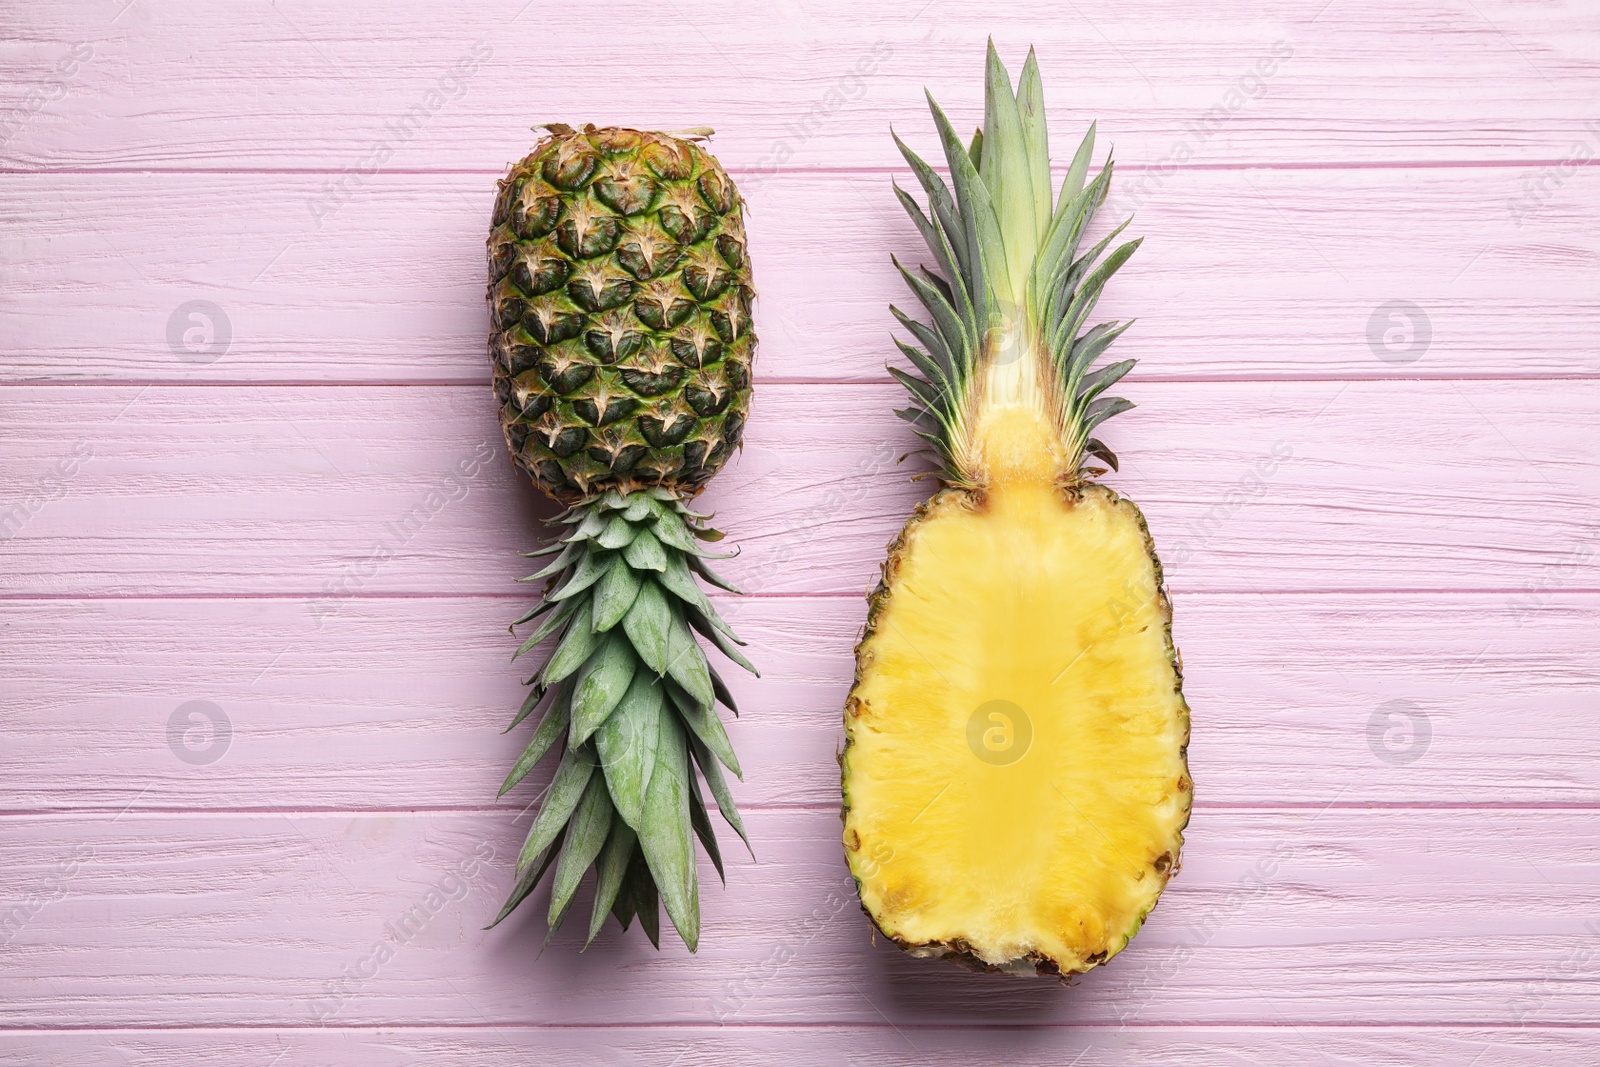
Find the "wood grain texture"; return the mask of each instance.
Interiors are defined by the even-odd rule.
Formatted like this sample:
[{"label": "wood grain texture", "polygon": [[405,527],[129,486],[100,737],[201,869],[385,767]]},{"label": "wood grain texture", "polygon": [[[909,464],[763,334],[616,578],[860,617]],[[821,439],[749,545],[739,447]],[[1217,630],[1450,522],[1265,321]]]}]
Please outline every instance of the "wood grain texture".
[{"label": "wood grain texture", "polygon": [[[1237,9],[1185,0],[1031,8],[966,0],[806,1],[753,10],[699,0],[383,5],[44,0],[0,17],[0,899],[0,1064],[40,1067],[594,1063],[1159,1065],[1316,1064],[1527,1067],[1600,1061],[1599,770],[1597,363],[1600,24],[1586,0],[1274,0]],[[1142,361],[1125,390],[1141,407],[1104,428],[1126,471],[1109,481],[1144,506],[1167,567],[1195,719],[1197,803],[1182,875],[1128,952],[1072,989],[969,975],[871,944],[841,860],[834,756],[853,640],[886,543],[924,492],[895,461],[914,439],[891,414],[887,302],[904,300],[887,257],[922,258],[887,186],[906,173],[887,128],[931,151],[925,84],[963,128],[980,119],[982,44],[990,33],[1013,68],[1037,45],[1059,161],[1092,118],[1120,166],[1112,207],[1148,239],[1099,309],[1139,320],[1119,350]],[[703,499],[742,554],[724,567],[757,595],[718,601],[751,642],[763,679],[730,673],[745,715],[730,728],[749,774],[738,786],[761,862],[733,854],[725,890],[705,868],[706,935],[698,958],[611,932],[580,956],[570,930],[538,958],[538,907],[485,934],[527,815],[491,798],[520,739],[499,733],[520,694],[505,627],[532,591],[514,584],[550,510],[504,461],[486,389],[482,241],[492,181],[535,141],[534,122],[591,120],[669,129],[707,124],[749,204],[762,345],[748,446]]]},{"label": "wood grain texture", "polygon": [[[1047,104],[1056,122],[1076,126],[1098,116],[1130,164],[1160,164],[1187,141],[1207,163],[1559,160],[1592,120],[1600,30],[1583,0],[1533,5],[1484,0],[1466,9],[1447,0],[1413,0],[1402,8],[1377,0],[1343,0],[1324,6],[1278,1],[1234,10],[1192,0],[1162,0],[1133,10],[1105,4],[1004,13],[979,0],[902,0],[878,5],[812,0],[744,19],[707,0],[680,0],[666,7],[640,0],[609,2],[599,20],[584,7],[505,0],[441,15],[438,3],[410,0],[365,13],[325,0],[250,5],[225,18],[201,0],[89,10],[72,0],[52,0],[30,9],[26,35],[1,68],[14,100],[41,84],[47,103],[4,147],[0,163],[14,167],[359,168],[387,146],[383,167],[497,170],[525,150],[526,129],[535,122],[609,120],[650,128],[718,127],[718,154],[738,171],[897,164],[886,127],[925,122],[924,84],[948,107],[957,126],[970,128],[981,115],[982,42],[992,32],[1015,70],[1030,43],[1042,54]],[[67,78],[53,74],[54,65],[79,42],[94,53]],[[596,76],[599,62],[628,77]]]},{"label": "wood grain texture", "polygon": [[564,929],[540,957],[543,923],[536,905],[491,932],[480,929],[497,907],[528,820],[508,813],[126,814],[118,818],[10,817],[0,854],[0,886],[10,900],[58,891],[8,938],[6,970],[35,980],[7,983],[0,1019],[11,1026],[162,1026],[178,1003],[189,1026],[440,1025],[470,1019],[478,1025],[726,1023],[895,1024],[1221,1024],[1242,1022],[1491,1025],[1592,1023],[1593,987],[1572,978],[1595,971],[1598,924],[1589,887],[1600,872],[1600,830],[1591,813],[1556,810],[1480,813],[1470,818],[1332,809],[1327,811],[1198,813],[1188,832],[1183,869],[1129,951],[1079,985],[1000,980],[910,958],[886,943],[873,944],[844,865],[836,811],[753,811],[748,821],[761,863],[730,855],[726,891],[705,862],[701,948],[693,958],[667,933],[662,951],[610,928],[582,955],[580,930]]},{"label": "wood grain texture", "polygon": [[525,1067],[530,1062],[611,1066],[694,1064],[698,1067],[777,1067],[789,1064],[833,1064],[864,1067],[903,1063],[935,1067],[995,1063],[1027,1067],[1194,1067],[1201,1064],[1382,1064],[1386,1067],[1469,1063],[1475,1055],[1505,1067],[1543,1067],[1592,1061],[1600,1042],[1591,1031],[1532,1026],[1437,1029],[1319,1027],[1309,1025],[1229,1027],[1011,1026],[955,1027],[924,1024],[909,1030],[881,1024],[869,1027],[608,1027],[604,1029],[495,1026],[491,1028],[387,1027],[379,1031],[278,1029],[36,1034],[0,1031],[0,1064],[97,1067],[181,1062],[186,1067],[258,1067],[273,1060],[309,1067],[414,1067]]},{"label": "wood grain texture", "polygon": [[[505,626],[517,605],[502,598],[359,599],[314,626],[304,604],[293,600],[104,600],[77,603],[65,628],[59,601],[0,601],[8,695],[6,745],[0,753],[3,811],[198,809],[396,809],[488,807],[532,727],[502,735],[523,694]],[[1562,594],[1528,612],[1495,595],[1194,595],[1178,598],[1176,624],[1195,724],[1189,756],[1199,811],[1239,804],[1290,806],[1600,804],[1600,740],[1592,729],[1592,693],[1600,674],[1600,595]],[[855,598],[791,597],[718,602],[746,639],[763,678],[726,670],[743,715],[729,728],[746,773],[735,793],[744,807],[838,806],[840,721],[866,605]],[[179,710],[196,700],[209,702],[227,721],[226,734]],[[532,784],[500,804],[514,809],[540,792]]]},{"label": "wood grain texture", "polygon": [[[494,174],[378,174],[334,214],[316,217],[322,174],[13,175],[14,198],[0,202],[9,281],[0,301],[11,356],[2,374],[11,380],[486,382],[483,237]],[[1122,174],[1098,231],[1133,214],[1132,230],[1147,240],[1097,308],[1105,319],[1138,318],[1118,352],[1141,361],[1133,376],[1164,379],[1595,376],[1600,366],[1592,341],[1600,300],[1593,278],[1600,259],[1600,202],[1586,173],[1555,189],[1539,211],[1523,219],[1506,207],[1527,177],[1515,168],[1493,169],[1178,171],[1142,195],[1138,173]],[[916,307],[888,260],[926,261],[913,228],[893,199],[888,173],[784,176],[745,191],[759,292],[757,380],[888,380],[883,364],[894,357],[888,304]],[[1403,298],[1423,309],[1431,339],[1416,353],[1375,348],[1368,331],[1377,307]],[[168,323],[191,327],[182,305],[208,299],[228,342],[191,352],[172,340]],[[892,172],[903,185],[915,183],[903,163]]]},{"label": "wood grain texture", "polygon": [[[287,594],[327,606],[361,593],[510,594],[541,534],[537,494],[504,458],[487,387],[12,387],[0,391],[0,475],[12,489],[0,518],[10,536],[0,591],[12,595]],[[1512,593],[1553,584],[1593,589],[1599,472],[1592,461],[1591,429],[1600,417],[1600,382],[1336,382],[1144,383],[1124,390],[1141,407],[1107,425],[1105,439],[1121,455],[1124,473],[1107,480],[1144,507],[1175,590],[1496,589]],[[885,545],[928,489],[895,460],[918,442],[891,410],[904,402],[898,385],[769,385],[756,393],[745,449],[701,498],[742,554],[724,569],[752,593],[860,593],[875,581]]]}]

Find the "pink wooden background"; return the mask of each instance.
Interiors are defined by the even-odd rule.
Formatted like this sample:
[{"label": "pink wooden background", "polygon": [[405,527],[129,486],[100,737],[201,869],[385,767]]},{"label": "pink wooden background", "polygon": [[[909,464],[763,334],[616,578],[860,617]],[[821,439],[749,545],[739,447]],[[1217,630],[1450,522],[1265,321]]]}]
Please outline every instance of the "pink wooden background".
[{"label": "pink wooden background", "polygon": [[[1600,167],[1600,11],[1591,0],[1068,1],[594,2],[32,0],[0,12],[0,525],[0,1063],[80,1065],[933,1064],[1430,1064],[1489,1067],[1600,1063],[1600,432]],[[835,750],[854,637],[884,544],[922,492],[893,461],[912,439],[891,414],[888,252],[917,254],[888,182],[903,173],[887,125],[932,151],[924,83],[964,127],[980,118],[982,40],[991,32],[1014,69],[1038,45],[1059,157],[1093,117],[1124,167],[1116,202],[1148,240],[1104,300],[1106,316],[1141,318],[1121,350],[1142,360],[1126,391],[1141,407],[1106,428],[1167,559],[1193,706],[1196,804],[1183,872],[1130,950],[1074,987],[970,975],[872,944],[840,858]],[[706,865],[705,930],[698,957],[611,931],[581,956],[571,928],[539,959],[540,908],[487,934],[527,818],[493,793],[521,741],[499,734],[521,694],[505,627],[527,600],[515,584],[547,510],[501,456],[484,354],[483,243],[493,182],[551,120],[719,129],[713,146],[749,198],[762,345],[748,446],[706,495],[743,554],[731,570],[755,595],[724,601],[766,677],[736,680],[746,715],[732,730],[748,772],[739,793],[760,862],[734,855],[725,891]],[[405,940],[391,926],[418,907],[428,920]]]}]

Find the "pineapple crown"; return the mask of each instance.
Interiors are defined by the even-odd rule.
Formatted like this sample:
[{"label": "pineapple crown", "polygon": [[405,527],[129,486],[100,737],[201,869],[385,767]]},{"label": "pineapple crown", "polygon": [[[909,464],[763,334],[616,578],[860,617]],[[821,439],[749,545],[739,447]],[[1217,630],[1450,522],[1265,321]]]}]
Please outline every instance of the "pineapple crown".
[{"label": "pineapple crown", "polygon": [[1100,423],[1133,406],[1128,400],[1102,395],[1134,366],[1132,359],[1090,370],[1094,363],[1133,322],[1107,322],[1082,330],[1108,280],[1141,243],[1130,240],[1100,259],[1127,221],[1080,256],[1079,243],[1105,199],[1113,168],[1110,156],[1094,180],[1086,182],[1096,134],[1093,123],[1079,146],[1057,196],[1052,194],[1043,94],[1035,54],[1030,48],[1016,93],[991,39],[988,44],[984,123],[966,147],[930,93],[928,99],[950,172],[955,195],[938,174],[895,134],[895,141],[927,195],[928,212],[896,184],[895,192],[932,253],[938,269],[897,267],[932,319],[931,327],[891,306],[891,311],[921,347],[895,341],[922,377],[889,368],[911,393],[913,405],[899,412],[941,457],[946,482],[977,486],[986,480],[978,424],[987,404],[1028,403],[1042,411],[1057,440],[1052,449],[1056,478],[1074,484],[1104,470],[1085,467],[1088,457],[1098,457],[1116,470],[1116,456],[1091,434]]}]

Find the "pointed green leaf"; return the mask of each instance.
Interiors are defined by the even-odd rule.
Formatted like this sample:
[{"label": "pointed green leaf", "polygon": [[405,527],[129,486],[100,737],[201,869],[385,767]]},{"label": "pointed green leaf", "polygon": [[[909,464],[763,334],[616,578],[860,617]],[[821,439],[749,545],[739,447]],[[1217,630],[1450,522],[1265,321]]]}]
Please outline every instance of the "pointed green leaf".
[{"label": "pointed green leaf", "polygon": [[1092,312],[1108,280],[1143,242],[1141,238],[1126,243],[1118,247],[1085,278],[1066,315],[1057,329],[1056,336],[1059,340],[1052,344],[1052,351],[1058,351],[1070,344],[1070,340]]},{"label": "pointed green leaf", "polygon": [[943,369],[933,362],[922,350],[903,342],[897,337],[892,339],[899,349],[912,363],[915,370],[922,375],[923,379],[936,387],[939,398],[939,407],[944,407],[949,401],[949,389]]},{"label": "pointed green leaf", "polygon": [[716,698],[736,716],[740,714],[729,689],[714,668],[710,668],[710,673]]},{"label": "pointed green leaf", "polygon": [[954,304],[959,314],[964,307],[970,307],[970,294],[967,288],[967,280],[961,272],[952,248],[936,223],[928,218],[911,197],[895,184],[894,192],[931,251],[935,256],[953,291],[959,293],[960,300]]},{"label": "pointed green leaf", "polygon": [[1133,403],[1122,398],[1102,398],[1090,404],[1082,421],[1083,431],[1085,435],[1107,419],[1136,407]]},{"label": "pointed green leaf", "polygon": [[636,570],[661,571],[666,568],[668,555],[661,542],[650,529],[640,528],[636,534],[635,538],[623,552],[623,557],[631,568]]},{"label": "pointed green leaf", "polygon": [[591,606],[587,598],[575,614],[561,641],[546,667],[541,678],[542,684],[548,687],[569,676],[586,662],[605,635],[593,632]]},{"label": "pointed green leaf", "polygon": [[1086,444],[1084,451],[1085,455],[1098,457],[1105,461],[1113,471],[1119,470],[1118,458],[1112,450],[1101,441],[1091,438]]},{"label": "pointed green leaf", "polygon": [[628,496],[626,506],[623,510],[623,518],[631,523],[640,523],[651,514],[649,502],[650,498],[648,494],[635,493]]},{"label": "pointed green leaf", "polygon": [[607,522],[606,513],[598,509],[590,509],[586,511],[573,513],[575,518],[581,515],[575,529],[564,540],[568,542],[595,539],[605,527]]},{"label": "pointed green leaf", "polygon": [[987,49],[984,127],[986,142],[980,175],[999,221],[1001,237],[1009,272],[1014,279],[1032,265],[1037,243],[1032,184],[1017,101],[1013,93],[1008,73],[990,39]]},{"label": "pointed green leaf", "polygon": [[546,613],[556,606],[553,602],[541,599],[533,607],[511,624],[509,630],[513,635],[517,626],[524,625],[540,615]]},{"label": "pointed green leaf", "polygon": [[713,863],[723,885],[726,886],[726,877],[720,850],[700,792],[697,776],[690,770],[686,775],[690,790],[689,814],[692,827]]},{"label": "pointed green leaf", "polygon": [[1070,343],[1088,312],[1086,307],[1073,325],[1074,308],[1083,308],[1081,302],[1088,287],[1088,277],[1091,273],[1091,267],[1108,246],[1129,223],[1124,221],[1091,249],[1075,259],[1063,270],[1058,270],[1052,283],[1050,310],[1043,322],[1051,332],[1051,351],[1058,352],[1065,350],[1062,346]]},{"label": "pointed green leaf", "polygon": [[545,578],[558,573],[563,570],[573,562],[583,550],[583,546],[576,544],[560,545],[560,553],[554,561],[534,574],[517,580],[521,582],[530,582]]},{"label": "pointed green leaf", "polygon": [[659,676],[666,673],[672,645],[671,638],[674,609],[657,583],[653,581],[642,584],[638,595],[622,623],[622,629],[640,657],[649,668]]},{"label": "pointed green leaf", "polygon": [[639,832],[639,844],[670,918],[691,953],[696,950],[699,932],[699,904],[689,809],[690,797],[688,757],[683,730],[674,718],[665,716],[657,746],[657,762],[651,778]]},{"label": "pointed green leaf", "polygon": [[657,509],[657,520],[652,531],[659,541],[670,548],[696,555],[699,551],[690,528],[681,516],[658,504]]},{"label": "pointed green leaf", "polygon": [[592,608],[594,629],[599,632],[609,631],[624,617],[638,593],[641,583],[637,573],[625,560],[618,558],[602,578],[596,583]]},{"label": "pointed green leaf", "polygon": [[913,376],[896,367],[891,366],[887,368],[893,377],[911,393],[916,400],[931,409],[938,405],[943,393],[936,385]]},{"label": "pointed green leaf", "polygon": [[561,627],[571,617],[582,603],[578,601],[568,601],[563,603],[542,623],[533,631],[513,655],[514,660],[534,648]]},{"label": "pointed green leaf", "polygon": [[668,686],[668,692],[681,718],[693,734],[697,737],[737,776],[743,778],[738,761],[724,727],[714,708],[698,704],[680,689],[675,686]]},{"label": "pointed green leaf", "polygon": [[537,866],[528,866],[515,883],[512,891],[502,908],[493,921],[484,929],[492,929],[507,917],[537,886],[556,858],[565,834],[564,825],[550,844],[541,861]]},{"label": "pointed green leaf", "polygon": [[926,355],[918,354],[917,350],[895,338],[897,344],[927,380],[942,387],[946,385],[956,372],[956,367],[965,365],[954,360],[943,338],[933,329],[906,315],[892,304],[890,311],[926,351]]},{"label": "pointed green leaf", "polygon": [[585,746],[579,749],[570,748],[565,752],[517,861],[517,870],[521,871],[544,849],[549,845],[567,824],[581,797],[595,768],[595,759],[591,747]]},{"label": "pointed green leaf", "polygon": [[928,311],[947,350],[953,353],[960,352],[964,362],[967,350],[966,328],[961,319],[944,295],[924,279],[907,270],[892,254],[891,260],[914,294]]},{"label": "pointed green leaf", "polygon": [[693,608],[685,612],[690,625],[698,632],[712,641],[725,656],[759,678],[760,672],[738,649],[736,644],[703,613]]},{"label": "pointed green leaf", "polygon": [[626,519],[623,514],[613,513],[606,519],[604,527],[596,539],[596,543],[606,549],[619,549],[627,546],[634,538],[636,527]]},{"label": "pointed green leaf", "polygon": [[1019,81],[1016,103],[1021,122],[1022,137],[1033,196],[1036,245],[1042,245],[1051,223],[1053,200],[1050,173],[1050,158],[1042,84],[1035,51],[1030,47]]},{"label": "pointed green leaf", "polygon": [[655,764],[657,744],[665,700],[664,683],[645,670],[635,674],[628,692],[618,706],[595,733],[595,745],[614,804],[620,817],[633,827],[639,826],[650,777]]},{"label": "pointed green leaf", "polygon": [[689,567],[714,586],[736,594],[743,594],[743,589],[721,577],[701,557],[692,557],[687,561]]},{"label": "pointed green leaf", "polygon": [[689,738],[692,754],[716,800],[720,812],[725,820],[743,840],[753,860],[755,855],[734,802],[721,766],[707,746],[692,734]]},{"label": "pointed green leaf", "polygon": [[613,633],[595,652],[576,676],[573,688],[569,745],[581,746],[606,719],[628,691],[638,666],[638,660],[625,636]]},{"label": "pointed green leaf", "polygon": [[560,738],[566,730],[570,713],[570,706],[567,687],[562,687],[535,731],[527,746],[510,771],[497,796],[502,796],[517,785],[545,755],[556,740]]},{"label": "pointed green leaf", "polygon": [[550,594],[549,599],[553,601],[563,601],[576,596],[591,587],[608,572],[617,557],[609,552],[591,550],[571,572],[568,578],[557,590]]},{"label": "pointed green leaf", "polygon": [[1107,348],[1131,326],[1135,320],[1130,320],[1120,323],[1103,323],[1088,331],[1073,341],[1069,357],[1070,366],[1085,368],[1092,365]]},{"label": "pointed green leaf", "polygon": [[930,213],[939,226],[949,244],[953,257],[966,284],[968,292],[976,295],[982,284],[981,270],[974,264],[975,254],[969,247],[965,227],[956,204],[942,178],[891,130],[891,134],[902,155],[912,168],[929,201]]},{"label": "pointed green leaf", "polygon": [[715,698],[709,675],[709,665],[703,652],[693,637],[683,611],[672,611],[669,623],[666,668],[665,673],[695,699],[708,708]]},{"label": "pointed green leaf", "polygon": [[635,849],[636,834],[618,813],[613,819],[610,834],[596,866],[596,888],[593,909],[585,946],[592,942],[603,926],[605,918],[615,907],[627,868]]},{"label": "pointed green leaf", "polygon": [[[973,288],[973,300],[979,322],[987,324],[997,312],[996,298],[1013,296],[1013,289],[1001,234],[1001,224],[988,190],[961,143],[949,120],[930,95],[926,96],[938,130],[953,180],[960,217],[965,226],[967,243],[984,283]],[[989,154],[995,149],[991,142]]]},{"label": "pointed green leaf", "polygon": [[591,778],[570,825],[554,875],[548,919],[551,934],[560,925],[585,873],[602,851],[612,825],[613,807],[604,781],[597,775]]},{"label": "pointed green leaf", "polygon": [[[1041,296],[1053,297],[1061,282],[1063,276],[1071,265],[1080,240],[1090,223],[1109,186],[1112,169],[1109,164],[1088,187],[1078,192],[1057,214],[1052,222],[1049,234],[1036,262],[1035,276]],[[1050,321],[1049,316],[1042,316],[1043,321]]]},{"label": "pointed green leaf", "polygon": [[531,686],[529,693],[508,727],[502,732],[507,733],[518,725],[530,714],[534,711],[549,691],[542,686],[536,684]]},{"label": "pointed green leaf", "polygon": [[1092,122],[1076,153],[1060,190],[1057,202],[1056,213],[1060,214],[1064,208],[1072,202],[1082,190],[1093,153],[1097,124]]},{"label": "pointed green leaf", "polygon": [[1084,375],[1077,399],[1080,404],[1092,400],[1127,374],[1137,364],[1135,360],[1130,359],[1118,362]]},{"label": "pointed green leaf", "polygon": [[668,560],[666,568],[657,576],[656,581],[669,592],[682,601],[708,612],[713,610],[709,599],[699,587],[691,573],[689,561],[681,555],[673,554]]},{"label": "pointed green leaf", "polygon": [[631,908],[638,918],[642,929],[654,947],[659,949],[659,891],[646,863],[643,851],[637,848],[634,857],[635,866],[630,873]]}]

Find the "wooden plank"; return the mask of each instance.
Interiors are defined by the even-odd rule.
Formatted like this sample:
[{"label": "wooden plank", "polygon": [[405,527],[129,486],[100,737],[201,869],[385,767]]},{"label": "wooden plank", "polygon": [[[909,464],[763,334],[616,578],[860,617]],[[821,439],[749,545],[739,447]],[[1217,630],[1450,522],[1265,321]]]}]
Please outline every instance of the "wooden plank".
[{"label": "wooden plank", "polygon": [[925,84],[967,129],[978,120],[984,38],[992,32],[1015,73],[1029,44],[1039,47],[1051,115],[1075,126],[1097,116],[1129,164],[1205,163],[1556,160],[1591,133],[1598,28],[1582,3],[1523,5],[1486,0],[1468,11],[1446,0],[1417,0],[1400,11],[1372,0],[1346,0],[1320,8],[1280,2],[1233,11],[1192,0],[1164,0],[1135,9],[1104,2],[1082,4],[1044,18],[1004,19],[978,0],[898,0],[867,9],[838,0],[813,0],[748,20],[705,0],[683,0],[667,9],[639,0],[610,3],[598,18],[590,9],[504,0],[463,10],[432,0],[406,0],[372,13],[325,1],[218,10],[201,1],[91,9],[57,0],[31,6],[1,67],[10,119],[0,165],[26,168],[303,167],[359,175],[369,167],[496,169],[525,150],[532,122],[618,122],[654,128],[718,127],[718,152],[740,170],[892,165],[896,156],[885,131],[891,121],[926,135]]},{"label": "wooden plank", "polygon": [[[395,809],[494,807],[496,791],[532,727],[502,735],[523,693],[505,627],[517,605],[503,598],[364,599],[349,602],[316,628],[302,603],[291,600],[0,601],[7,692],[6,743],[0,755],[4,811],[197,809]],[[1195,724],[1189,757],[1200,811],[1226,806],[1600,804],[1600,738],[1593,729],[1592,693],[1600,682],[1600,595],[1563,593],[1526,615],[1497,595],[1233,596],[1201,593],[1178,598],[1176,624]],[[730,666],[726,673],[743,713],[729,728],[747,775],[734,789],[744,807],[837,806],[840,716],[866,605],[852,597],[722,600],[764,675],[759,681]],[[537,778],[498,806],[513,812],[540,792]]]},{"label": "wooden plank", "polygon": [[507,814],[147,815],[8,818],[0,853],[0,898],[28,911],[3,950],[8,979],[0,1019],[8,1027],[136,1027],[170,1025],[176,1003],[189,1027],[472,1023],[476,1026],[681,1023],[932,1024],[1352,1024],[1549,1025],[1593,1022],[1592,976],[1599,928],[1588,888],[1600,871],[1600,833],[1591,812],[1214,812],[1192,823],[1184,870],[1126,954],[1073,987],[976,975],[871,942],[841,856],[835,812],[754,812],[749,822],[763,862],[732,857],[726,891],[706,865],[700,953],[691,959],[670,936],[659,954],[640,937],[608,932],[583,955],[579,930],[565,928],[541,958],[538,904],[492,932],[479,930],[499,902],[522,828]]},{"label": "wooden plank", "polygon": [[[13,175],[0,213],[5,225],[9,283],[0,305],[6,328],[7,380],[486,382],[483,240],[493,176],[380,174],[332,216],[312,217],[323,175]],[[1590,265],[1600,256],[1600,200],[1572,181],[1526,220],[1506,210],[1526,176],[1511,167],[1433,170],[1180,171],[1143,194],[1139,174],[1123,174],[1105,220],[1136,214],[1133,229],[1147,240],[1098,307],[1106,319],[1138,318],[1117,353],[1142,361],[1134,375],[1164,379],[1596,375],[1592,329],[1600,304]],[[888,255],[915,264],[926,259],[883,174],[780,177],[747,194],[758,287],[759,379],[887,381],[891,302],[913,308]],[[1416,306],[1399,320],[1377,310],[1396,299]]]},{"label": "wooden plank", "polygon": [[1192,1067],[1196,1064],[1259,1064],[1280,1063],[1383,1064],[1398,1067],[1468,1063],[1479,1054],[1504,1067],[1536,1067],[1593,1060],[1600,1040],[1592,1029],[1460,1027],[1445,1028],[1272,1026],[1199,1028],[1080,1026],[951,1028],[924,1024],[913,1032],[890,1027],[763,1027],[451,1028],[384,1027],[380,1032],[300,1029],[86,1033],[53,1031],[0,1033],[0,1057],[19,1064],[51,1063],[57,1067],[99,1067],[107,1062],[181,1062],[192,1067],[260,1067],[278,1055],[285,1063],[359,1064],[363,1067],[405,1067],[424,1062],[437,1067],[527,1067],[531,1053],[545,1062],[614,1065],[692,1063],[699,1067],[775,1067],[792,1064],[912,1063],[937,1067],[997,1061],[1022,1067],[1125,1067]]},{"label": "wooden plank", "polygon": [[[46,387],[12,386],[0,391],[0,484],[11,486],[1,510],[7,562],[0,592],[11,595],[290,595],[335,605],[354,595],[511,593],[527,566],[515,553],[537,544],[543,498],[504,461],[486,387]],[[1124,473],[1108,481],[1144,506],[1175,590],[1594,589],[1596,469],[1589,453],[1600,400],[1599,382],[1391,382],[1139,383],[1124,391],[1141,408],[1106,425],[1105,440],[1122,456]],[[898,386],[771,385],[757,392],[745,450],[702,498],[742,554],[724,568],[754,593],[859,593],[875,581],[885,545],[928,489],[894,461],[916,441],[889,410],[903,402]]]}]

